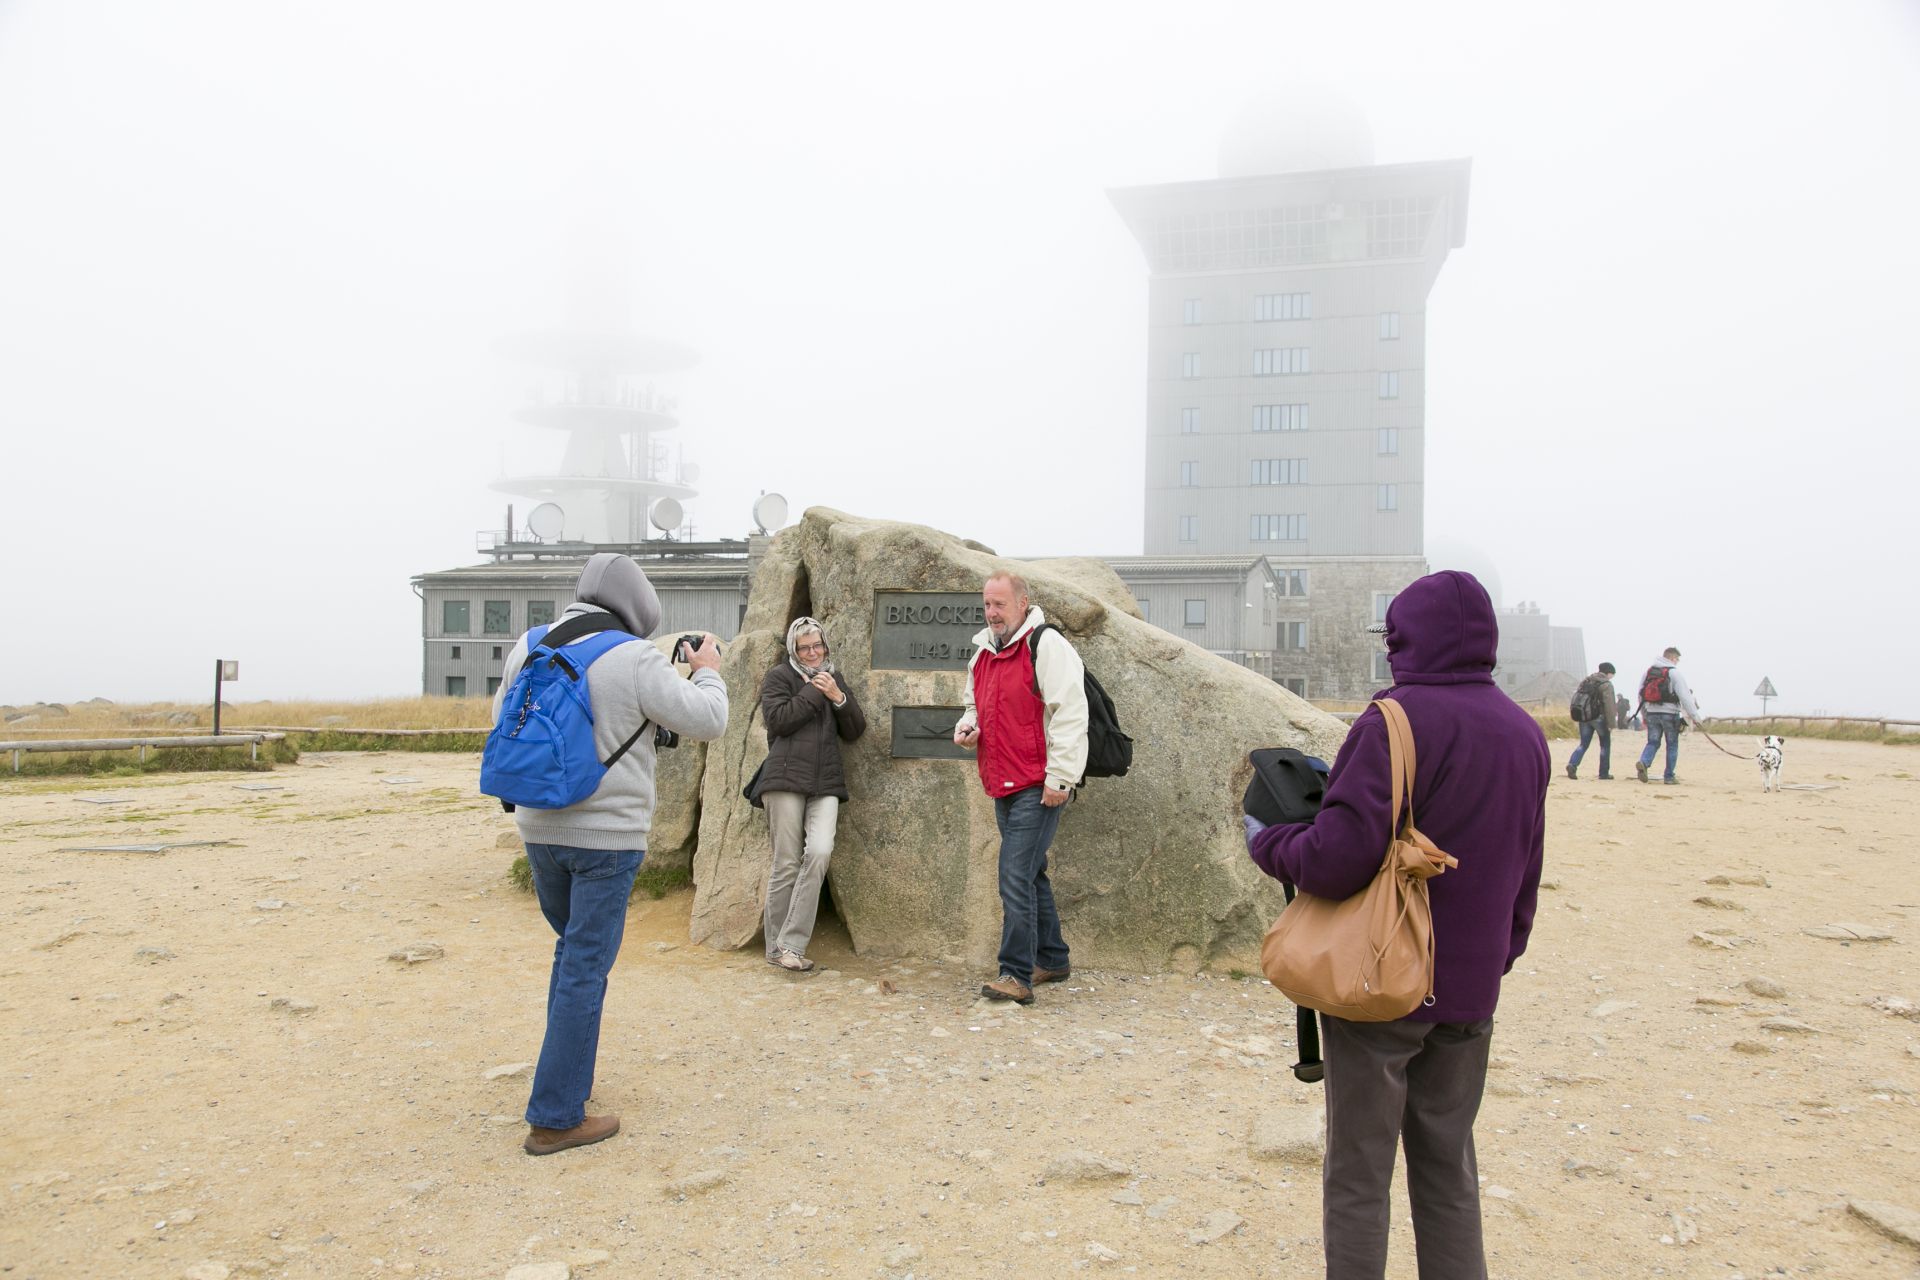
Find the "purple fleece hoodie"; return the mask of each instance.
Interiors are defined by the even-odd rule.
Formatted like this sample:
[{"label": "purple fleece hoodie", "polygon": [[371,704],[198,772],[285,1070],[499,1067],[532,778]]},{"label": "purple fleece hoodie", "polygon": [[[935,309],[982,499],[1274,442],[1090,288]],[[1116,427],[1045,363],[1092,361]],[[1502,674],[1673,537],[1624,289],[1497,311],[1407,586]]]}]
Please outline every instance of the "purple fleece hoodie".
[{"label": "purple fleece hoodie", "polygon": [[[1493,1016],[1502,978],[1525,949],[1535,912],[1543,852],[1545,799],[1551,770],[1543,731],[1492,680],[1498,630],[1489,595],[1474,577],[1449,570],[1421,578],[1399,593],[1387,612],[1386,644],[1396,684],[1387,692],[1405,708],[1416,744],[1414,814],[1417,827],[1460,864],[1428,881],[1435,933],[1435,1003],[1407,1014],[1408,1021],[1471,1022]],[[1270,826],[1253,837],[1250,854],[1263,871],[1318,896],[1343,899],[1365,888],[1382,862],[1390,832],[1390,756],[1384,716],[1371,706],[1356,719],[1333,765],[1322,809],[1313,823]]]}]

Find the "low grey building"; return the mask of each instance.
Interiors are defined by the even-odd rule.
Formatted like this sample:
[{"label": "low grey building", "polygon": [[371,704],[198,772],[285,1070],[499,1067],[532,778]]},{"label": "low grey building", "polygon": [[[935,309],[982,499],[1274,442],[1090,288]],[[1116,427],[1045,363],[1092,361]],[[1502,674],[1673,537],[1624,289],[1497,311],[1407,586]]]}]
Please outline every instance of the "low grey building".
[{"label": "low grey building", "polygon": [[1369,623],[1384,620],[1385,610],[1399,589],[1426,570],[1423,562],[1397,557],[1139,556],[1106,559],[1133,591],[1147,621],[1271,678],[1302,697],[1325,702],[1357,702],[1392,682],[1382,641],[1365,630]]},{"label": "low grey building", "polygon": [[663,540],[603,547],[584,544],[503,542],[491,547],[493,562],[421,574],[411,580],[422,605],[423,693],[436,696],[490,696],[497,687],[507,654],[521,635],[533,626],[552,622],[569,603],[587,557],[600,549],[634,555],[654,584],[662,602],[663,632],[707,631],[729,641],[737,634],[745,609],[750,568],[768,540],[758,538],[707,543],[676,543]]},{"label": "low grey building", "polygon": [[1178,557],[1133,556],[1107,558],[1107,562],[1133,591],[1145,620],[1220,655],[1272,678],[1278,629],[1280,593],[1284,585],[1276,581],[1271,564],[1262,556]]}]

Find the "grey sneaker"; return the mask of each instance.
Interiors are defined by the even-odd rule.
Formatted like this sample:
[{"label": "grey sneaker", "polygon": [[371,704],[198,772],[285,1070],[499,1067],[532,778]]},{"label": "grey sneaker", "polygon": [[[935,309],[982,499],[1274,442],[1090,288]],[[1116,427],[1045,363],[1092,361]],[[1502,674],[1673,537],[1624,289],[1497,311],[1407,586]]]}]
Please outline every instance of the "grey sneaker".
[{"label": "grey sneaker", "polygon": [[1648,765],[1636,762],[1635,767],[1636,774],[1639,781],[1644,784],[1649,781],[1649,769]]},{"label": "grey sneaker", "polygon": [[781,949],[772,962],[783,969],[794,972],[809,972],[815,967],[814,962],[789,949]]}]

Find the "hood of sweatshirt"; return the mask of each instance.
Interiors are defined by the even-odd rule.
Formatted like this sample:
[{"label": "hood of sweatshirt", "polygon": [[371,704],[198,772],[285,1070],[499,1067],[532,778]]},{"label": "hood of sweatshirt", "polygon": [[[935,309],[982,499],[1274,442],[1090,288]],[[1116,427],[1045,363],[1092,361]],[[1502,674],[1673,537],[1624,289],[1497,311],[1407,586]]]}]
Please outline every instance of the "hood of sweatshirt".
[{"label": "hood of sweatshirt", "polygon": [[601,552],[590,557],[581,575],[575,594],[576,601],[604,609],[620,621],[623,630],[639,638],[650,638],[661,623],[661,606],[654,588],[640,566],[630,557],[619,553]]},{"label": "hood of sweatshirt", "polygon": [[1399,592],[1388,609],[1386,638],[1389,660],[1396,684],[1427,684],[1492,683],[1499,632],[1492,603],[1486,589],[1468,572],[1449,570],[1424,576]]}]

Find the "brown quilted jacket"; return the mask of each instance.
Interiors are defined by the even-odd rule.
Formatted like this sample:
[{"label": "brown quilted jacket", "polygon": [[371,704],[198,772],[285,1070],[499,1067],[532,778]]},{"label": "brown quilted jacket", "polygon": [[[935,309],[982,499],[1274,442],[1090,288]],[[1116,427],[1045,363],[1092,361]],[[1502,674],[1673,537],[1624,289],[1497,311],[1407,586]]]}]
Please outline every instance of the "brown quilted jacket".
[{"label": "brown quilted jacket", "polygon": [[760,704],[770,748],[758,794],[781,790],[808,796],[835,796],[843,801],[849,800],[839,743],[856,739],[866,730],[865,717],[843,676],[836,672],[833,678],[847,700],[836,709],[823,694],[805,682],[789,661],[781,660],[763,679]]}]

